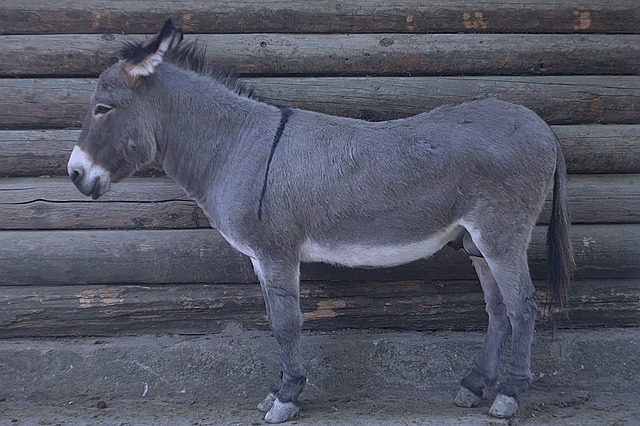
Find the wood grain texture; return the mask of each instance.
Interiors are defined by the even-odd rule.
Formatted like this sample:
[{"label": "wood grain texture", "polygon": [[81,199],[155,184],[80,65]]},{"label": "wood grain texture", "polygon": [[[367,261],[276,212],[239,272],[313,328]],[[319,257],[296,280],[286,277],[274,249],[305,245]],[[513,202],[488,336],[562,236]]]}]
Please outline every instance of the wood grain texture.
[{"label": "wood grain texture", "polygon": [[166,18],[173,17],[187,32],[210,33],[244,33],[267,32],[300,33],[424,32],[551,33],[603,33],[638,33],[638,20],[640,8],[636,0],[618,0],[611,2],[588,0],[538,0],[534,1],[466,0],[453,2],[445,0],[398,0],[379,2],[360,0],[345,2],[333,0],[302,1],[277,0],[266,2],[259,0],[224,1],[190,0],[177,3],[169,0],[126,0],[116,1],[86,0],[81,2],[70,0],[4,0],[0,12],[0,34],[51,33],[156,33]]},{"label": "wood grain texture", "polygon": [[[263,298],[258,284],[180,284],[176,285],[110,285],[3,287],[0,311],[0,338],[75,336],[117,336],[155,333],[208,334],[222,331],[231,320],[249,329],[268,329]],[[348,282],[305,281],[301,286],[301,305],[305,330],[328,331],[347,328],[384,328],[427,331],[448,330],[485,330],[487,321],[479,283],[474,280],[440,282],[424,280],[377,282],[366,281]],[[586,280],[574,282],[570,299],[569,320],[556,323],[562,328],[578,328],[612,326],[640,326],[640,281],[636,279],[622,280]],[[540,299],[545,299],[545,282],[535,281]],[[542,311],[538,321],[538,329],[550,327]]]},{"label": "wood grain texture", "polygon": [[640,125],[577,125],[575,126],[551,126],[554,132],[560,141],[569,173],[640,173]]},{"label": "wood grain texture", "polygon": [[[522,104],[534,110],[551,124],[582,124],[591,123],[614,124],[640,124],[640,76],[576,76],[520,77],[497,76],[493,77],[362,77],[289,78],[285,77],[243,79],[259,99],[279,105],[289,105],[330,114],[378,121],[399,118],[417,114],[444,104],[459,102],[482,97],[494,97]],[[4,100],[0,105],[0,129],[45,129],[79,127],[86,112],[95,83],[92,79],[0,79],[0,98]]]},{"label": "wood grain texture", "polygon": [[493,97],[525,105],[535,111],[550,124],[574,124],[597,123],[640,124],[640,76],[606,76],[510,77],[496,76],[492,77],[408,77],[385,78],[381,77],[363,78],[288,78],[246,79],[247,83],[255,88],[255,95],[277,104],[291,105],[336,115],[356,117],[375,121],[400,118],[416,114],[443,104],[461,102],[474,98]]},{"label": "wood grain texture", "polygon": [[108,193],[97,202],[91,203],[73,186],[68,178],[60,178],[19,178],[0,181],[0,228],[5,229],[177,229],[206,228],[210,227],[208,219],[202,211],[173,181],[167,178],[132,178],[117,185],[118,190]]},{"label": "wood grain texture", "polygon": [[[587,75],[640,74],[640,35],[572,34],[568,35],[546,34],[381,34],[247,34],[187,36],[186,40],[195,40],[206,49],[208,58],[221,68],[240,75],[295,76],[353,76],[498,75]],[[43,36],[0,36],[0,77],[75,77],[80,76],[95,77],[118,60],[116,56],[124,41],[144,40],[144,36],[102,35],[66,35]]]},{"label": "wood grain texture", "polygon": [[[153,230],[132,232],[122,230],[50,231],[0,231],[0,242],[3,248],[0,260],[0,285],[26,285],[144,284],[179,283],[246,283],[257,281],[248,258],[234,251],[216,231],[207,229],[195,230]],[[637,278],[640,274],[640,265],[637,261],[640,256],[640,225],[572,225],[572,238],[577,262],[576,279],[612,278]],[[340,281],[381,280],[396,281],[421,279],[442,280],[475,279],[469,259],[461,253],[445,248],[429,259],[398,267],[381,269],[353,269],[327,266],[322,264],[304,264],[301,277],[306,280],[335,280]],[[544,279],[546,275],[545,227],[536,227],[529,251],[529,262],[533,279]]]},{"label": "wood grain texture", "polygon": [[95,80],[83,79],[1,79],[0,84],[0,98],[4,100],[0,105],[0,129],[41,128],[39,129],[56,128],[80,127],[90,101],[95,85]]}]

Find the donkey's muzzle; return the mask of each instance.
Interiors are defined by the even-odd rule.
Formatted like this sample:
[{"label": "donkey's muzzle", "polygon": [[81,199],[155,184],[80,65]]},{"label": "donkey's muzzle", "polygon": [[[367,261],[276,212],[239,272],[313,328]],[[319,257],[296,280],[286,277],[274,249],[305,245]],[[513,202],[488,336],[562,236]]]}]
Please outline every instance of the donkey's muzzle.
[{"label": "donkey's muzzle", "polygon": [[94,199],[98,198],[110,189],[110,182],[109,173],[102,167],[93,163],[89,156],[80,148],[76,146],[73,151],[69,160],[68,167],[68,173],[71,180],[81,193]]},{"label": "donkey's muzzle", "polygon": [[69,175],[71,179],[74,184],[82,194],[86,196],[90,196],[94,199],[97,199],[102,194],[100,190],[101,186],[99,177],[96,176],[91,179],[89,179],[87,174],[84,169],[80,167],[69,171]]}]

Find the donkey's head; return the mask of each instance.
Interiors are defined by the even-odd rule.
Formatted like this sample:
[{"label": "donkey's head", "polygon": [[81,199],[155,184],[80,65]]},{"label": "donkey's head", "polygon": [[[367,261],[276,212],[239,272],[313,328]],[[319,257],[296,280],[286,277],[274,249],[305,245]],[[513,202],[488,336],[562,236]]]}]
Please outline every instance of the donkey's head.
[{"label": "donkey's head", "polygon": [[68,172],[72,181],[83,194],[96,199],[108,191],[111,184],[131,175],[143,164],[152,161],[156,155],[157,145],[155,135],[158,124],[157,115],[158,103],[150,94],[153,85],[152,78],[157,66],[161,63],[166,52],[179,44],[183,34],[168,19],[158,34],[142,43],[129,46],[123,59],[103,72],[99,79],[83,124],[79,139],[71,154],[68,164]]}]

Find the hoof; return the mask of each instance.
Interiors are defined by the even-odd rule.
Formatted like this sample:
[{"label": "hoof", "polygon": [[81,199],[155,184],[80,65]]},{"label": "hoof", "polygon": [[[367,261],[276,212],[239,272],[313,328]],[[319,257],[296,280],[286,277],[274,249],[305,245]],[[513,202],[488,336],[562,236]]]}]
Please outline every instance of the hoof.
[{"label": "hoof", "polygon": [[501,394],[498,394],[495,399],[489,411],[489,415],[494,417],[503,419],[512,417],[516,413],[518,409],[518,404],[514,398],[512,397]]},{"label": "hoof", "polygon": [[475,407],[480,404],[482,399],[466,388],[462,386],[460,386],[454,401],[457,406],[462,407],[470,408]]},{"label": "hoof", "polygon": [[258,410],[264,413],[267,413],[273,406],[274,402],[276,399],[276,395],[273,393],[269,393],[265,399],[257,406]]},{"label": "hoof", "polygon": [[267,413],[264,418],[267,423],[282,423],[293,418],[297,417],[299,410],[299,406],[291,402],[285,403],[280,402],[277,398],[273,401],[273,405]]}]

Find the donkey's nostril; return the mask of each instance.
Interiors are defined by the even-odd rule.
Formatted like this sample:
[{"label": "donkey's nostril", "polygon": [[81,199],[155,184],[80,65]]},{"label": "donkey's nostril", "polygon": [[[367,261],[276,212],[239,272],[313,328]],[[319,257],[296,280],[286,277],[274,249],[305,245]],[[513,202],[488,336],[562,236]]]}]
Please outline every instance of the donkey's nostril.
[{"label": "donkey's nostril", "polygon": [[69,175],[71,179],[74,184],[82,180],[83,174],[83,170],[81,169],[74,169],[70,171]]}]

